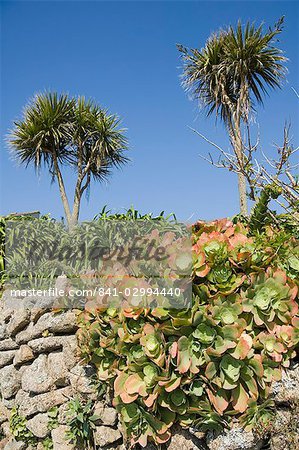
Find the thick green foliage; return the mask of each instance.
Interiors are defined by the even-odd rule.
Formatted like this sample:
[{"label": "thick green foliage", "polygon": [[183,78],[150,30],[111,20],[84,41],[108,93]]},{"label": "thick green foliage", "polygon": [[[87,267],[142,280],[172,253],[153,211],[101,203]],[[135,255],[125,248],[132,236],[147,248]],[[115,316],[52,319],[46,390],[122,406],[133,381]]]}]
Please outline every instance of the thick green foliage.
[{"label": "thick green foliage", "polygon": [[268,185],[260,192],[260,197],[253,209],[253,211],[249,220],[249,227],[253,232],[258,230],[261,231],[264,229],[267,223],[271,223],[271,217],[269,213],[268,205],[272,199],[277,199],[281,193],[281,189],[275,185]]},{"label": "thick green foliage", "polygon": [[[7,278],[7,272],[5,269],[5,260],[6,262],[5,253],[6,241],[7,233],[6,228],[8,223],[23,224],[23,229],[25,229],[25,224],[27,224],[27,232],[24,236],[20,234],[20,239],[19,241],[21,244],[18,249],[18,258],[23,258],[30,245],[30,241],[34,240],[34,236],[40,236],[42,231],[44,227],[45,222],[54,224],[54,221],[51,220],[49,215],[42,216],[38,219],[33,217],[29,215],[20,216],[16,215],[11,215],[4,217],[0,217],[0,295],[3,288],[4,283]],[[45,247],[40,249],[44,252],[49,246],[49,233],[48,236],[41,236],[40,242],[43,242],[44,246]]]},{"label": "thick green foliage", "polygon": [[67,424],[69,429],[66,434],[66,438],[70,441],[76,445],[76,448],[89,449],[94,448],[93,432],[95,428],[95,423],[98,419],[98,416],[93,415],[94,403],[90,400],[85,403],[81,403],[79,399],[71,399],[68,405],[68,417]]},{"label": "thick green foliage", "polygon": [[126,430],[128,439],[132,445],[139,443],[144,447],[149,439],[159,444],[169,441],[171,434],[171,427],[175,422],[185,426],[195,426],[203,430],[218,430],[228,425],[236,415],[246,427],[254,426],[260,418],[267,422],[271,416],[267,399],[271,382],[280,379],[282,366],[287,367],[294,356],[299,342],[298,291],[299,256],[299,243],[283,231],[278,232],[266,226],[264,233],[250,236],[250,229],[243,224],[222,220],[210,223],[198,222],[193,227],[193,248],[194,252],[193,279],[193,308],[183,310],[132,308],[119,310],[106,307],[95,309],[87,306],[81,317],[79,339],[83,357],[96,365],[99,379],[111,384],[114,390],[114,404],[120,413]]},{"label": "thick green foliage", "polygon": [[10,430],[16,441],[20,441],[25,442],[29,447],[29,445],[33,445],[33,446],[37,444],[37,439],[33,434],[27,427],[27,422],[25,417],[19,415],[17,408],[13,408],[11,413],[10,420]]},{"label": "thick green foliage", "polygon": [[107,205],[105,205],[100,212],[94,218],[94,220],[124,220],[128,221],[137,220],[143,221],[148,220],[155,220],[157,221],[164,220],[168,221],[172,219],[176,220],[176,217],[174,213],[169,214],[165,217],[165,211],[161,211],[159,215],[156,216],[152,213],[147,213],[143,214],[137,210],[132,206],[123,213],[117,212],[115,213],[107,209]]},{"label": "thick green foliage", "polygon": [[[0,289],[6,278],[9,283],[12,279],[15,289],[29,289],[33,288],[46,289],[53,285],[57,276],[64,274],[73,279],[77,278],[78,284],[81,282],[79,274],[83,274],[95,268],[91,264],[91,260],[101,265],[102,261],[93,257],[96,247],[106,247],[108,242],[119,245],[124,245],[131,241],[133,236],[132,225],[112,229],[112,222],[119,223],[127,221],[136,224],[136,234],[140,232],[141,224],[148,224],[144,227],[149,231],[156,228],[157,224],[168,226],[171,221],[175,222],[175,214],[165,215],[163,211],[155,217],[152,213],[143,214],[132,207],[123,213],[113,213],[105,208],[91,221],[82,223],[70,231],[65,226],[62,222],[51,220],[48,216],[44,216],[39,219],[27,217],[11,217],[0,220]],[[4,269],[5,229],[7,242],[5,259],[6,263],[6,273]]]}]

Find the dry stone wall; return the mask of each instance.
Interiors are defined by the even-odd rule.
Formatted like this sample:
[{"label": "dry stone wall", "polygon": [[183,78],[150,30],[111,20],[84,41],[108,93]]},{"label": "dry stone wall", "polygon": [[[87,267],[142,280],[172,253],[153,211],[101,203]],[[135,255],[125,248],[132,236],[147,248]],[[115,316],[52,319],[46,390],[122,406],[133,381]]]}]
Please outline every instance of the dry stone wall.
[{"label": "dry stone wall", "polygon": [[[76,334],[77,328],[77,310],[68,310],[55,313],[46,308],[51,299],[44,298],[36,299],[12,298],[5,292],[0,302],[0,419],[1,435],[0,448],[7,450],[39,448],[43,450],[46,437],[53,440],[53,450],[73,450],[74,446],[66,440],[67,422],[67,405],[70,400],[75,398],[95,400],[96,413],[99,418],[95,432],[96,440],[100,448],[117,448],[122,442],[122,436],[118,426],[117,412],[112,408],[98,401],[96,390],[91,381],[94,373],[94,368],[88,365],[82,365],[78,353]],[[35,447],[21,441],[17,442],[11,432],[9,421],[13,410],[18,410],[18,415],[26,419],[26,426],[36,438]],[[58,407],[57,423],[54,429],[50,429],[49,424],[50,418],[47,412],[54,407]]]},{"label": "dry stone wall", "polygon": [[[66,435],[68,428],[68,402],[73,398],[94,400],[95,413],[99,418],[96,424],[94,435],[96,449],[108,449],[125,450],[129,447],[124,442],[121,428],[116,411],[111,405],[99,400],[96,388],[92,381],[95,370],[92,366],[82,364],[79,355],[76,336],[78,310],[69,310],[54,312],[49,309],[52,299],[44,297],[38,299],[26,298],[12,298],[5,292],[0,302],[0,424],[1,433],[0,449],[9,450],[27,450],[49,448],[56,450],[75,450],[74,445],[67,440]],[[273,386],[273,397],[276,403],[277,413],[272,429],[271,436],[262,435],[258,436],[251,432],[245,432],[237,426],[232,430],[217,434],[209,432],[205,435],[194,429],[184,430],[176,427],[173,431],[173,437],[167,445],[168,450],[260,450],[266,448],[273,450],[295,450],[299,447],[299,367],[295,363],[292,369],[285,372],[282,381]],[[35,438],[35,446],[15,439],[10,428],[10,418],[13,411],[17,411],[20,417],[25,418],[27,428]],[[55,427],[50,426],[49,410],[57,406],[58,412]],[[51,447],[44,447],[46,440],[51,441]],[[154,446],[148,445],[147,449],[152,450]]]}]

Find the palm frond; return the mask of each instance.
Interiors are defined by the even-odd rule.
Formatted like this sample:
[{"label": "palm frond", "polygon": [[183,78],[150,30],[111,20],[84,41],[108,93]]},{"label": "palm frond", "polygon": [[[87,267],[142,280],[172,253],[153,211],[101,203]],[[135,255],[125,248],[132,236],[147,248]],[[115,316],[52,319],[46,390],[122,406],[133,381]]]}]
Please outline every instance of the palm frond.
[{"label": "palm frond", "polygon": [[18,161],[26,166],[33,164],[38,171],[44,165],[49,171],[53,180],[55,176],[54,161],[54,156],[60,165],[69,164],[77,170],[80,163],[83,171],[88,165],[91,175],[99,181],[108,177],[112,167],[118,167],[127,162],[128,158],[123,154],[128,148],[128,143],[124,129],[120,127],[120,119],[115,115],[110,114],[99,106],[93,101],[80,97],[76,99],[70,98],[66,94],[46,93],[36,95],[26,107],[24,111],[22,120],[16,121],[13,129],[10,133],[8,139],[13,155]]},{"label": "palm frond", "polygon": [[38,170],[44,165],[50,169],[52,165],[53,154],[55,153],[60,162],[64,162],[69,160],[70,156],[67,148],[67,144],[70,138],[70,126],[73,116],[73,108],[74,102],[64,94],[59,95],[55,93],[47,93],[43,94],[37,94],[25,108],[22,120],[14,122],[14,128],[9,134],[8,139],[11,150],[15,158],[27,166],[31,164]]},{"label": "palm frond", "polygon": [[273,30],[263,33],[263,27],[248,23],[243,27],[240,20],[235,29],[231,26],[212,35],[201,50],[197,49],[189,49],[181,45],[177,45],[183,61],[182,85],[191,94],[192,98],[198,99],[206,110],[208,115],[215,113],[227,124],[231,121],[232,116],[237,107],[241,108],[243,119],[247,120],[249,112],[254,109],[256,103],[263,103],[263,96],[268,93],[268,89],[280,87],[286,72],[284,64],[286,60],[281,50],[274,45],[274,38],[282,31],[282,18],[275,26]]}]

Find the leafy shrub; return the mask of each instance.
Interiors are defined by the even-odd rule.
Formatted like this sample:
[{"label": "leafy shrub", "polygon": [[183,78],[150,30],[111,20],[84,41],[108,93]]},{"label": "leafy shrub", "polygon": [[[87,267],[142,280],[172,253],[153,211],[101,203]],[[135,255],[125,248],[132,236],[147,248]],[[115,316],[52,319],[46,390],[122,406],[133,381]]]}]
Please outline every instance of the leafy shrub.
[{"label": "leafy shrub", "polygon": [[[14,270],[20,274],[20,279],[22,279],[22,273],[18,271],[18,267],[24,267],[23,261],[30,248],[30,244],[38,239],[40,252],[44,255],[44,261],[46,261],[48,257],[49,243],[54,236],[59,237],[59,231],[61,234],[61,227],[62,225],[57,223],[53,220],[48,215],[37,218],[27,215],[22,216],[14,215],[10,215],[12,216],[0,217],[0,294],[8,277],[7,268],[7,254],[5,254],[6,247],[8,243],[7,232],[7,226],[9,227],[13,226],[16,239],[14,243],[13,262]],[[52,225],[52,229],[55,227],[60,227],[55,233],[44,233],[45,230],[49,230],[50,223]],[[40,274],[40,278],[44,278],[44,271]],[[9,261],[10,265],[13,261]],[[44,227],[46,223],[48,226]]]},{"label": "leafy shrub", "polygon": [[82,403],[78,398],[70,400],[68,404],[68,414],[69,418],[67,422],[69,429],[66,434],[66,438],[76,445],[76,447],[84,449],[94,448],[93,432],[95,428],[95,423],[99,418],[93,414],[94,407],[94,403],[90,400],[84,403]]},{"label": "leafy shrub", "polygon": [[94,218],[94,220],[130,220],[128,221],[137,220],[143,221],[147,220],[151,220],[158,221],[163,220],[167,221],[171,220],[176,220],[176,217],[174,213],[171,213],[165,216],[165,211],[161,211],[156,217],[153,213],[146,213],[144,214],[137,210],[132,206],[123,213],[118,212],[114,213],[110,210],[107,209],[107,205],[105,205],[100,212]]},{"label": "leafy shrub", "polygon": [[278,186],[273,183],[272,185],[267,185],[261,190],[259,199],[255,205],[251,214],[249,221],[249,225],[250,229],[254,231],[258,230],[262,231],[267,223],[271,223],[272,218],[274,214],[269,209],[269,204],[272,199],[277,199],[281,194],[281,190]]},{"label": "leafy shrub", "polygon": [[49,437],[44,438],[42,442],[43,449],[46,450],[53,450],[53,442],[51,438],[51,437],[47,436]]},{"label": "leafy shrub", "polygon": [[[91,221],[82,223],[70,231],[65,226],[62,222],[51,220],[47,215],[38,219],[26,216],[25,217],[15,216],[0,219],[0,288],[5,280],[12,281],[15,289],[47,289],[52,286],[58,276],[64,274],[76,281],[80,286],[81,280],[79,275],[99,268],[91,266],[91,260],[95,264],[102,264],[101,260],[93,256],[96,247],[106,247],[111,240],[117,245],[122,245],[132,240],[133,233],[132,226],[126,228],[125,221],[129,221],[136,224],[136,234],[143,223],[149,232],[158,225],[168,224],[171,220],[175,223],[175,216],[171,214],[164,217],[164,211],[155,217],[152,213],[143,214],[131,207],[124,213],[113,213],[105,208]],[[121,226],[115,226],[112,231],[112,221]],[[4,269],[4,259],[6,263],[6,273]],[[6,231],[6,249],[5,246],[5,227]],[[4,249],[7,253],[4,258]]]},{"label": "leafy shrub", "polygon": [[58,420],[59,410],[57,406],[53,406],[55,407],[50,408],[47,413],[49,419],[48,422],[48,428],[50,431],[54,429],[59,426]]},{"label": "leafy shrub", "polygon": [[20,415],[19,414],[17,408],[13,408],[11,412],[10,419],[10,430],[16,441],[20,441],[25,442],[28,446],[31,445],[35,446],[37,443],[37,439],[33,434],[27,427],[27,423],[26,418]]},{"label": "leafy shrub", "polygon": [[193,301],[192,308],[181,310],[157,308],[153,309],[133,308],[119,310],[112,308],[87,309],[81,314],[79,336],[82,354],[86,360],[96,365],[99,379],[114,386],[114,405],[120,413],[131,445],[140,444],[145,447],[149,439],[159,444],[169,441],[172,424],[179,423],[183,426],[195,426],[202,430],[219,430],[229,425],[235,416],[247,427],[254,426],[261,416],[266,421],[272,416],[267,399],[271,382],[280,379],[282,366],[287,367],[295,355],[299,340],[298,291],[299,243],[284,231],[276,231],[266,225],[263,234],[249,235],[252,231],[244,224],[222,220],[209,223],[199,222],[193,226],[193,247],[194,253],[193,276]]}]

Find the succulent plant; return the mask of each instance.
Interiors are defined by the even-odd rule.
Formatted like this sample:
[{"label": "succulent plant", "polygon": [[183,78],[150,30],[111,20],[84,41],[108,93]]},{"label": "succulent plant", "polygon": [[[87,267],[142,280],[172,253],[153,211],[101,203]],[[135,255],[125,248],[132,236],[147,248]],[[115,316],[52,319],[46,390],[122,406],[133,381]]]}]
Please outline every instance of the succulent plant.
[{"label": "succulent plant", "polygon": [[288,324],[292,318],[298,313],[298,304],[295,300],[298,290],[296,286],[291,287],[287,282],[287,277],[285,273],[280,270],[274,271],[268,269],[267,271],[252,275],[252,287],[241,293],[243,300],[242,304],[245,312],[249,312],[253,315],[253,319],[256,325],[260,326],[264,325],[269,328],[269,324],[276,320],[282,324]]},{"label": "succulent plant", "polygon": [[163,366],[165,359],[165,355],[164,344],[161,333],[157,332],[153,326],[149,324],[146,324],[143,329],[143,334],[140,339],[140,343],[143,348],[145,355],[153,361],[159,366]]},{"label": "succulent plant", "polygon": [[177,413],[181,415],[185,414],[187,412],[189,404],[187,395],[185,394],[183,390],[178,388],[173,391],[167,394],[164,390],[160,395],[158,401],[161,406],[168,409],[173,412]]},{"label": "succulent plant", "polygon": [[[238,418],[246,428],[259,420],[266,421],[271,417],[271,406],[267,399],[272,381],[280,380],[282,367],[287,367],[299,348],[298,283],[297,260],[293,258],[292,250],[298,247],[298,243],[266,226],[263,235],[250,235],[246,225],[225,220],[207,223],[199,222],[193,226],[193,296],[191,307],[179,309],[163,306],[143,308],[130,306],[122,309],[109,308],[96,310],[89,308],[82,313],[78,337],[84,358],[97,366],[99,378],[114,386],[114,404],[120,413],[128,439],[132,446],[137,443],[145,447],[149,440],[161,445],[170,438],[172,424],[179,423],[184,427],[194,426],[201,430],[220,430]],[[187,262],[182,248],[182,258],[177,261],[172,255],[171,264],[184,266]],[[167,236],[167,244],[171,250],[171,236]]]}]

